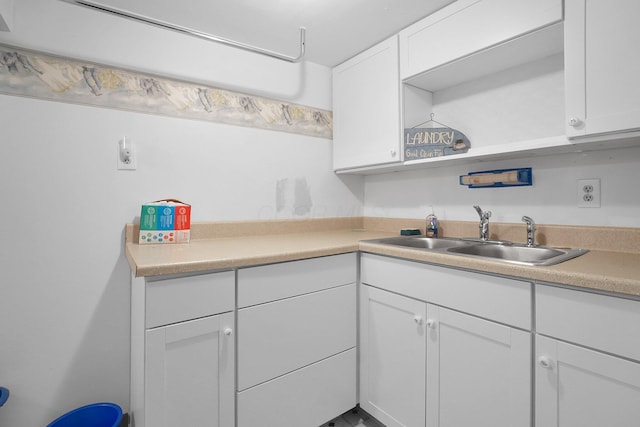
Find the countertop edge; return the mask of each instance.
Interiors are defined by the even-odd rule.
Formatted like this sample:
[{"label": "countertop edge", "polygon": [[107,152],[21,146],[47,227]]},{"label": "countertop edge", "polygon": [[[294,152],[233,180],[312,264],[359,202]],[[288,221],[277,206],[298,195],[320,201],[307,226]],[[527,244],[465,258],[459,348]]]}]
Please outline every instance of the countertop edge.
[{"label": "countertop edge", "polygon": [[[189,257],[189,251],[196,252],[193,244],[170,248],[160,244],[153,250],[149,246],[128,242],[125,246],[126,256],[134,276],[138,277],[201,272],[248,267],[359,251],[379,255],[388,256],[454,268],[460,268],[481,273],[507,276],[517,279],[578,287],[582,289],[640,297],[640,276],[616,274],[620,269],[610,263],[619,254],[628,258],[626,269],[632,268],[635,274],[635,266],[640,264],[640,254],[614,253],[603,251],[592,251],[581,257],[548,267],[518,265],[495,261],[409,248],[397,247],[361,241],[395,235],[387,232],[343,230],[334,232],[317,232],[267,236],[261,236],[258,240],[264,247],[255,244],[257,238],[241,237],[230,239],[211,239],[197,242],[198,247],[204,248],[227,245],[233,241],[236,251],[228,254],[220,255],[221,252]],[[599,263],[608,267],[607,271],[594,273],[594,266]]]},{"label": "countertop edge", "polygon": [[[459,268],[479,273],[506,276],[519,280],[526,280],[534,282],[572,286],[583,289],[632,296],[640,296],[640,280],[579,272],[575,267],[576,263],[571,260],[552,266],[535,266],[517,265],[498,261],[486,260],[407,248],[395,248],[361,241],[359,250],[364,253],[400,258],[412,261],[423,262],[450,268]],[[603,256],[606,252],[600,251],[590,251],[591,256],[597,258]]]},{"label": "countertop edge", "polygon": [[179,263],[181,264],[162,264],[138,266],[130,260],[130,266],[136,277],[159,276],[172,274],[204,272],[240,268],[252,267],[261,265],[279,263],[340,254],[354,252],[358,251],[358,245],[349,245],[332,248],[316,249],[312,250],[295,252],[283,252],[276,254],[269,255],[249,256],[241,258],[225,258]]}]

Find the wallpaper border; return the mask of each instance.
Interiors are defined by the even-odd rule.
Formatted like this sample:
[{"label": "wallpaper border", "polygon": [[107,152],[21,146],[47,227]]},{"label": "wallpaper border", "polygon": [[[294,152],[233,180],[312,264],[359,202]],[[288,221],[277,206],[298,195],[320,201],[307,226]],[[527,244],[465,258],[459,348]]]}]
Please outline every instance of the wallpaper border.
[{"label": "wallpaper border", "polygon": [[332,139],[333,118],[331,111],[241,93],[191,82],[105,65],[0,44],[0,93],[70,103],[206,121],[292,133],[323,138]]}]

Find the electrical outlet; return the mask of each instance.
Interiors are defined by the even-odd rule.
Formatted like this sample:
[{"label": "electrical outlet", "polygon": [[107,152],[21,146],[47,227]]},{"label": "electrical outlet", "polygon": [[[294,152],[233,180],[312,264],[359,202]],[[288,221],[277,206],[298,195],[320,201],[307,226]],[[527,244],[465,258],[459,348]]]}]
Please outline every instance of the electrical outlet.
[{"label": "electrical outlet", "polygon": [[577,181],[577,207],[596,208],[600,208],[600,198],[601,194],[600,189],[600,179],[581,179]]},{"label": "electrical outlet", "polygon": [[124,138],[118,142],[117,157],[117,170],[136,170],[137,166],[136,147],[128,139]]}]

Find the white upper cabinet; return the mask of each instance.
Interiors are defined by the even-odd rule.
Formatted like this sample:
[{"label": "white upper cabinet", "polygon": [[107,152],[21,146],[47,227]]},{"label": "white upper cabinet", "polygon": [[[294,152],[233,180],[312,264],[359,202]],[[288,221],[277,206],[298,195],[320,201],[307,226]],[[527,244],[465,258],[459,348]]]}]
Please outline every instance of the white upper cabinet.
[{"label": "white upper cabinet", "polygon": [[[640,44],[640,29],[635,22],[640,14],[640,0],[620,0],[612,3],[599,0],[458,0],[402,30],[399,34],[334,68],[334,169],[339,173],[365,173],[470,159],[522,157],[534,152],[573,151],[577,142],[581,150],[602,148],[601,140],[607,140],[607,148],[633,143],[640,132],[640,85],[636,82],[640,72],[640,57],[635,52]],[[437,120],[465,133],[471,142],[469,151],[460,155],[406,160],[402,143],[403,129],[418,126],[433,116]]]},{"label": "white upper cabinet", "polygon": [[612,3],[600,0],[565,0],[565,58],[566,112],[567,116],[566,131],[568,137],[575,137],[640,129],[640,85],[637,80],[640,73],[640,57],[637,53],[640,42],[640,29],[637,22],[640,11],[640,3],[636,0],[618,0]]},{"label": "white upper cabinet", "polygon": [[[436,68],[513,39],[562,20],[562,0],[459,0],[402,31],[400,35],[400,56],[401,78],[406,79]],[[531,49],[537,45],[543,49],[555,49],[555,47],[536,39],[527,50],[515,49],[507,55],[492,58],[488,63],[500,62],[500,66],[505,68],[514,55],[532,55]],[[434,90],[426,86],[425,89]]]},{"label": "white upper cabinet", "polygon": [[400,144],[401,138],[400,109],[400,85],[397,36],[396,35],[334,68],[333,73],[333,99],[334,121],[333,167],[337,170],[397,162],[401,161]]}]

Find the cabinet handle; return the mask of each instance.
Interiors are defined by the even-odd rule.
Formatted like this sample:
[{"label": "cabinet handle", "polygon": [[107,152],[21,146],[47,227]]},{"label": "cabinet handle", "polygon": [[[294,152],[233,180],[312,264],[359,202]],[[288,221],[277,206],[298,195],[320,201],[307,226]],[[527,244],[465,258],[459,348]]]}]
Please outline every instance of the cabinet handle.
[{"label": "cabinet handle", "polygon": [[435,328],[437,324],[435,320],[433,319],[428,319],[426,322],[426,326],[431,329],[433,329]]},{"label": "cabinet handle", "polygon": [[575,117],[571,117],[568,122],[571,127],[576,127],[580,125],[581,125],[582,121],[579,118]]},{"label": "cabinet handle", "polygon": [[231,336],[233,331],[232,330],[231,328],[225,328],[223,332],[225,336]]},{"label": "cabinet handle", "polygon": [[542,356],[539,358],[539,362],[540,366],[546,369],[552,369],[552,364],[551,360],[547,357],[546,356]]},{"label": "cabinet handle", "polygon": [[423,320],[422,316],[418,315],[415,315],[413,319],[416,324],[421,325]]}]

